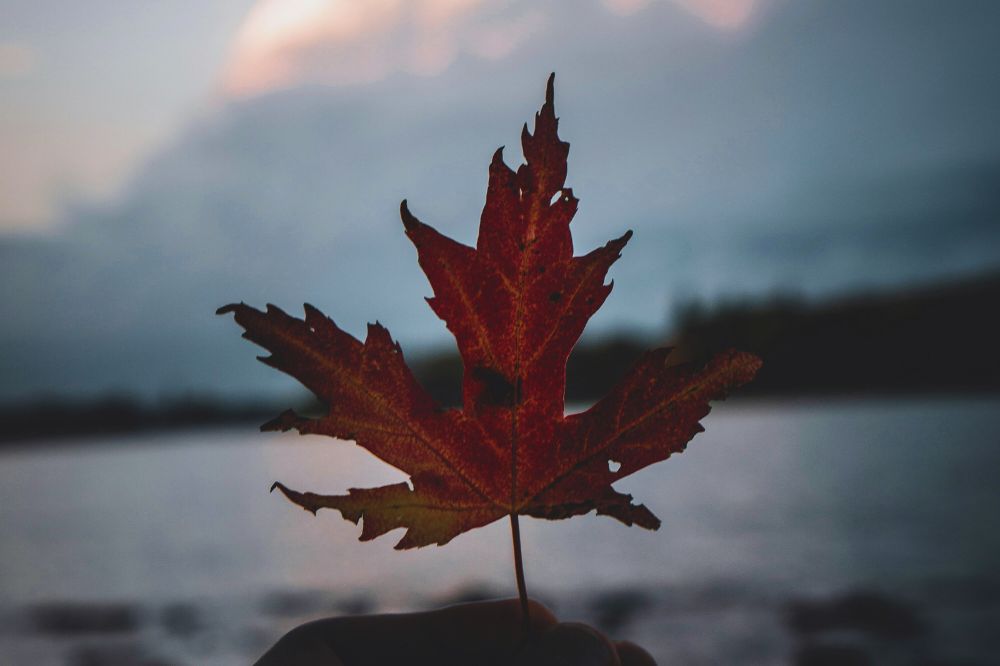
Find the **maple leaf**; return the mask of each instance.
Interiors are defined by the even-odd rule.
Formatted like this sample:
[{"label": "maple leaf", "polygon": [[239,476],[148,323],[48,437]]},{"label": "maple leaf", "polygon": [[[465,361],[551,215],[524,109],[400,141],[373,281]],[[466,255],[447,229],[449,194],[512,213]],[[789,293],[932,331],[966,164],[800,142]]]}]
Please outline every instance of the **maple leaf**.
[{"label": "maple leaf", "polygon": [[518,514],[557,520],[592,511],[655,530],[660,523],[650,510],[612,487],[617,480],[683,450],[710,409],[709,402],[751,379],[761,363],[751,354],[729,350],[701,366],[667,364],[668,348],[647,352],[618,386],[586,412],[565,416],[566,360],[588,321],[612,291],[604,278],[631,236],[631,231],[584,256],[574,256],[569,225],[579,203],[565,183],[569,145],[558,138],[551,77],[532,134],[525,124],[521,139],[525,162],[515,172],[504,163],[501,148],[493,157],[476,248],[460,244],[419,221],[402,201],[401,218],[435,294],[427,301],[456,338],[464,367],[461,409],[441,409],[419,385],[405,363],[401,349],[380,324],[369,325],[364,343],[351,336],[309,304],[301,320],[269,304],[264,312],[241,303],[220,307],[218,314],[233,312],[246,337],[271,352],[260,360],[295,377],[329,406],[322,418],[304,418],[288,410],[261,428],[351,440],[409,476],[411,482],[350,491],[344,495],[321,495],[273,485],[295,503],[312,512],[331,507],[362,527],[361,540],[369,540],[399,527],[407,530],[396,546],[401,549],[445,543],[461,533],[511,515],[514,528]]}]

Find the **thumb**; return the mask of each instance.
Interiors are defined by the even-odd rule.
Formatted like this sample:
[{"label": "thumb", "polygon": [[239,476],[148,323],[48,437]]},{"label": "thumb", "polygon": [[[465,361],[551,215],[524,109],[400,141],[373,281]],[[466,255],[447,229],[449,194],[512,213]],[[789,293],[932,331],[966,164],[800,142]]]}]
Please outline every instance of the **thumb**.
[{"label": "thumb", "polygon": [[561,623],[532,638],[514,661],[514,666],[621,666],[615,649],[608,639],[591,627],[577,623]]}]

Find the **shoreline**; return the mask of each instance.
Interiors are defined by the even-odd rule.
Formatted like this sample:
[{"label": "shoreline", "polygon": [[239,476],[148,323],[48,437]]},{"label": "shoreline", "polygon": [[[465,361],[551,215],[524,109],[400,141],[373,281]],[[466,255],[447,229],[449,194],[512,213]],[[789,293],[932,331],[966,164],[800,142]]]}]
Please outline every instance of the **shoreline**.
[{"label": "shoreline", "polygon": [[[109,410],[109,406],[121,406],[120,400],[100,400],[75,403],[59,401],[0,407],[0,451],[38,447],[70,448],[100,445],[103,438],[116,439],[132,435],[165,434],[213,431],[245,428],[250,432],[259,432],[259,426],[288,408],[291,402],[270,404],[262,401],[216,408],[222,401],[191,403],[195,409],[181,416],[169,401],[166,407],[159,408],[135,402],[127,402],[128,417],[124,423],[114,423],[115,414]],[[993,390],[928,390],[920,388],[909,391],[870,390],[864,391],[819,390],[795,392],[753,392],[748,395],[737,394],[713,403],[737,407],[753,407],[779,404],[785,406],[823,404],[843,404],[927,401],[988,401],[1000,398],[1000,387]],[[574,401],[567,404],[567,415],[584,411],[594,402]],[[295,409],[308,415],[320,412],[311,405],[304,409]],[[48,422],[43,420],[50,415],[59,416],[59,420]]]}]

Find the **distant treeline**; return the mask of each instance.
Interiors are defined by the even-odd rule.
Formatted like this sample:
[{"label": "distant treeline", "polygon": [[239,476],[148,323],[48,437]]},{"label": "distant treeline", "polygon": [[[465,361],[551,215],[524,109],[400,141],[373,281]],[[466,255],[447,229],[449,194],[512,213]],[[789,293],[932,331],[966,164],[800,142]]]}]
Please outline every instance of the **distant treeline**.
[{"label": "distant treeline", "polygon": [[[796,396],[822,393],[855,394],[919,392],[983,392],[1000,390],[1000,274],[992,274],[975,280],[890,294],[871,295],[815,304],[788,298],[735,302],[709,307],[693,304],[681,310],[678,328],[668,344],[622,336],[578,346],[571,355],[567,369],[567,402],[590,403],[606,393],[646,349],[664,344],[675,346],[674,361],[697,361],[730,347],[755,352],[765,361],[754,383],[740,390],[739,396]],[[0,407],[0,442],[87,435],[105,435],[151,429],[172,429],[264,422],[291,405],[266,402],[236,404],[210,398],[189,397],[152,406],[123,396],[86,402],[50,399]],[[441,403],[452,407],[461,403],[462,362],[454,351],[415,355],[409,360],[419,381]],[[320,414],[323,408],[305,396],[297,407],[302,414]]]},{"label": "distant treeline", "polygon": [[730,347],[756,352],[765,362],[755,381],[740,394],[862,393],[935,392],[979,392],[1000,390],[1000,272],[968,281],[889,294],[872,295],[816,304],[781,298],[767,303],[735,303],[710,309],[689,306],[683,313],[675,342],[678,359],[697,359]]},{"label": "distant treeline", "polygon": [[0,407],[0,443],[39,439],[52,439],[87,436],[106,436],[148,430],[174,430],[238,424],[266,420],[276,415],[275,406],[264,402],[229,404],[210,397],[187,397],[158,404],[149,404],[127,396],[111,395],[84,401],[59,398],[46,398]]}]

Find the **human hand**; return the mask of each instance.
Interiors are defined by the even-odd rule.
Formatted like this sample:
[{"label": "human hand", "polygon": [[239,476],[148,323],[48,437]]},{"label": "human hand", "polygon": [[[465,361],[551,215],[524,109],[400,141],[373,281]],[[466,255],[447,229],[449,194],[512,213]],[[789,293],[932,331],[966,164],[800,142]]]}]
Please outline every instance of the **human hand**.
[{"label": "human hand", "polygon": [[291,630],[256,662],[256,666],[392,666],[398,665],[457,666],[655,666],[655,662],[645,650],[629,642],[613,642],[595,629],[579,623],[560,623],[548,609],[536,602],[530,602],[530,630],[524,635],[520,604],[514,599],[454,605],[430,612],[329,618],[308,623]]}]

